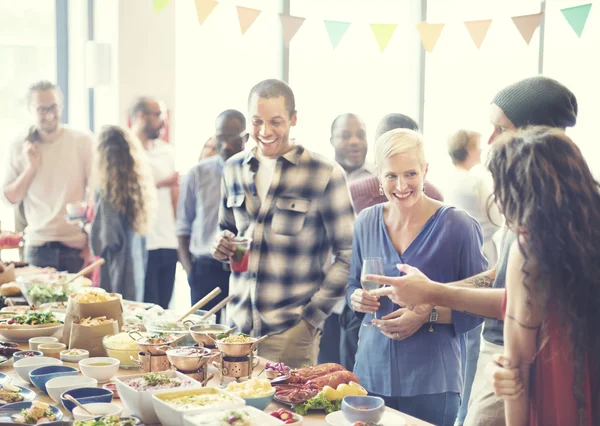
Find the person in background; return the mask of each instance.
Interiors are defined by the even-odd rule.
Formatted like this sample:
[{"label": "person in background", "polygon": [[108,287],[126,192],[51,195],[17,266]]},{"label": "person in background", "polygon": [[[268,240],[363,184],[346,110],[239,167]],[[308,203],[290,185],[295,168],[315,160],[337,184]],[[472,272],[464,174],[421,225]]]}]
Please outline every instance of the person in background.
[{"label": "person in background", "polygon": [[[481,163],[481,134],[468,130],[458,130],[448,140],[448,153],[455,167],[453,173],[447,178],[444,190],[446,203],[463,209],[479,222],[483,233],[483,252],[491,266],[497,263],[497,252],[493,237],[503,223],[503,218],[499,211],[498,207],[493,201],[493,183],[491,175]],[[465,334],[466,361],[464,390],[457,419],[457,426],[462,426],[467,414],[467,408],[479,356],[482,325]]]},{"label": "person in background", "polygon": [[207,140],[203,146],[201,152],[199,159],[199,161],[214,156],[218,154],[216,149],[215,146],[215,136],[210,136]]},{"label": "person in background", "polygon": [[154,99],[147,97],[142,97],[135,101],[130,110],[130,114],[132,125],[131,131],[139,140],[146,151],[157,191],[157,199],[154,225],[148,231],[146,238],[146,245],[148,252],[148,259],[146,269],[143,301],[157,304],[166,310],[169,306],[174,286],[176,269],[178,257],[177,253],[178,243],[176,234],[175,217],[179,185],[179,175],[175,170],[174,147],[159,138],[160,132],[164,125],[163,110],[160,103]]},{"label": "person in background", "polygon": [[[229,266],[211,258],[211,247],[218,229],[218,215],[221,198],[221,182],[224,163],[233,155],[243,150],[248,137],[246,133],[246,120],[243,114],[236,110],[225,110],[217,118],[215,124],[215,135],[217,155],[202,160],[188,172],[182,182],[177,217],[177,231],[179,258],[187,274],[190,288],[192,305],[217,287],[223,292],[206,305],[205,309],[209,310],[229,294]],[[222,314],[218,313],[220,319]]]},{"label": "person in background", "polygon": [[251,238],[247,272],[232,272],[230,280],[230,292],[235,298],[227,305],[228,317],[242,332],[269,336],[259,345],[258,354],[265,359],[278,360],[294,368],[316,363],[322,326],[337,301],[342,298],[348,275],[354,214],[343,169],[339,165],[290,141],[290,131],[297,121],[294,93],[284,81],[271,79],[260,82],[251,89],[248,101],[252,127],[250,131],[257,147],[232,157],[225,165],[219,225],[221,229],[215,240],[212,256],[224,262],[235,253],[234,238]]},{"label": "person in background", "polygon": [[60,124],[63,102],[61,91],[56,85],[48,81],[39,81],[30,87],[27,96],[27,105],[35,121],[26,136],[19,137],[12,145],[7,155],[8,164],[6,165],[1,194],[5,201],[15,206],[22,204],[24,216],[27,221],[24,238],[25,242],[25,261],[38,267],[52,267],[60,271],[77,272],[81,269],[84,261],[82,251],[87,243],[87,236],[78,226],[65,220],[67,204],[85,201],[92,167],[93,140],[91,135]]},{"label": "person in background", "polygon": [[[335,151],[335,160],[345,170],[348,183],[373,175],[373,170],[365,164],[368,147],[366,137],[366,127],[364,122],[357,114],[347,113],[337,116],[332,123],[330,141]],[[345,301],[341,300],[334,308],[331,315],[325,321],[322,334],[318,359],[319,363],[340,363],[346,368],[351,371],[354,365],[354,356],[348,357],[346,353],[346,349],[341,346],[341,333],[340,314],[344,311]]]},{"label": "person in background", "polygon": [[362,322],[354,372],[370,394],[381,396],[388,406],[436,425],[453,426],[459,408],[462,389],[462,360],[461,335],[481,324],[480,318],[438,306],[429,307],[428,311],[417,314],[391,302],[388,298],[374,298],[361,285],[363,261],[369,258],[382,258],[385,276],[397,276],[396,263],[412,262],[441,282],[450,282],[485,270],[487,262],[481,250],[482,235],[479,223],[465,212],[432,199],[424,194],[423,186],[428,169],[424,154],[422,135],[415,131],[406,129],[396,129],[384,133],[375,143],[376,166],[381,189],[388,199],[387,203],[375,205],[361,212],[355,224],[350,275],[345,298]]},{"label": "person in background", "polygon": [[[423,308],[419,305],[432,303],[439,305],[485,317],[482,345],[468,409],[465,425],[472,426],[505,426],[504,401],[495,394],[492,382],[485,374],[485,368],[496,356],[504,354],[503,313],[500,308],[503,298],[510,248],[517,236],[505,226],[497,264],[494,268],[464,280],[441,286],[424,275],[416,268],[406,265],[398,266],[406,275],[399,278],[381,277],[370,277],[382,284],[388,284],[392,287],[375,290],[373,294],[379,296],[385,295],[402,302],[417,311]],[[576,97],[569,89],[557,81],[543,76],[536,76],[521,80],[506,87],[496,94],[490,107],[490,121],[495,128],[487,144],[491,144],[504,132],[523,128],[533,125],[544,125],[563,129],[576,125],[578,106]]]},{"label": "person in background", "polygon": [[[381,203],[386,202],[386,196],[379,191],[379,183],[376,176],[371,176],[353,182],[349,185],[352,199],[356,213],[358,214],[365,208]],[[394,129],[403,128],[418,131],[418,125],[413,119],[403,114],[391,113],[382,118],[377,127],[375,135],[376,140],[383,134],[390,130]],[[442,193],[429,181],[425,181],[425,194],[438,201],[443,201]]]},{"label": "person in background", "polygon": [[[358,347],[358,336],[361,325],[361,319],[356,316],[350,306],[345,305],[339,319],[341,328],[340,335],[340,354],[341,364],[350,370],[354,368],[355,358]],[[387,201],[386,197],[381,191],[378,176],[374,175],[353,181],[349,184],[351,196],[356,213],[358,214],[366,208]],[[397,129],[408,129],[418,131],[418,125],[414,120],[407,116],[402,114],[393,113],[385,116],[379,123],[376,130],[375,137],[377,139],[383,134],[390,130]],[[438,190],[429,182],[425,180],[425,194],[435,200],[444,201]]]},{"label": "person in background", "polygon": [[147,254],[145,236],[152,228],[156,210],[156,191],[153,177],[141,143],[129,132],[117,126],[108,126],[100,133],[94,161],[95,209],[90,231],[90,242],[93,253],[105,259],[105,264],[101,266],[100,287],[110,292],[120,293],[125,300],[143,301]]}]

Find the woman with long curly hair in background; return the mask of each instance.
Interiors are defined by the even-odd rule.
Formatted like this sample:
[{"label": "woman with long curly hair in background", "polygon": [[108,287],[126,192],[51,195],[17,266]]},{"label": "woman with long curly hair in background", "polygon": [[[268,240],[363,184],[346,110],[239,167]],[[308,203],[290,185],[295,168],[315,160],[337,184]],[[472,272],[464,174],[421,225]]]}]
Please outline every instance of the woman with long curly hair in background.
[{"label": "woman with long curly hair in background", "polygon": [[152,176],[141,144],[129,133],[118,126],[108,126],[100,133],[94,160],[95,210],[90,233],[90,244],[95,255],[103,257],[106,262],[101,268],[100,286],[108,291],[122,294],[124,299],[142,301],[144,294],[144,285],[147,254],[144,235],[150,228],[154,216],[156,195]]},{"label": "woman with long curly hair in background", "polygon": [[506,279],[504,340],[506,361],[512,366],[518,386],[512,396],[504,395],[507,425],[554,426],[576,425],[587,426],[600,424],[598,357],[600,350],[600,222],[600,190],[579,149],[561,130],[542,127],[535,127],[522,132],[505,134],[493,145],[488,166],[494,178],[494,195],[510,229],[519,236],[511,246]]}]

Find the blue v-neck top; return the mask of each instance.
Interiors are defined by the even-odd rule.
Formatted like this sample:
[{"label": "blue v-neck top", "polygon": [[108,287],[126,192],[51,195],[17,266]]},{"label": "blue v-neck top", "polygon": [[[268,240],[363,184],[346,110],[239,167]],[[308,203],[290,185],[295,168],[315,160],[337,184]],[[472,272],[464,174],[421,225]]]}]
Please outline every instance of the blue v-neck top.
[{"label": "blue v-neck top", "polygon": [[[400,396],[404,397],[447,392],[462,392],[461,351],[461,335],[482,323],[482,318],[452,311],[452,324],[434,324],[434,332],[429,332],[429,325],[425,324],[415,334],[399,342],[386,337],[376,327],[361,327],[354,371],[361,383],[368,391],[387,396]],[[353,251],[346,297],[348,303],[351,295],[360,285],[362,259],[370,257],[382,257],[386,276],[400,276],[395,264],[405,263],[417,268],[434,281],[445,283],[464,279],[486,270],[488,263],[481,250],[483,241],[481,229],[477,221],[462,210],[449,206],[442,206],[425,224],[417,236],[401,256],[394,248],[383,219],[383,203],[362,211],[355,223],[353,239]],[[381,297],[377,314],[379,318],[400,308],[385,297]],[[363,323],[370,323],[372,315],[368,314],[363,317]]]}]

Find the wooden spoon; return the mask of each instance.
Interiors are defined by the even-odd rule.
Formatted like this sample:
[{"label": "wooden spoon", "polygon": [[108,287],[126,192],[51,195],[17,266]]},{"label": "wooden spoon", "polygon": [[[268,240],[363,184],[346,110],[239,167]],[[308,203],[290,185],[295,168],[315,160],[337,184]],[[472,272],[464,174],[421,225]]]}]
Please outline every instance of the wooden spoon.
[{"label": "wooden spoon", "polygon": [[185,318],[193,313],[198,310],[209,302],[214,298],[221,293],[221,288],[217,287],[203,298],[191,307],[190,310],[180,317],[176,322],[177,323],[182,322]]},{"label": "wooden spoon", "polygon": [[200,318],[199,321],[203,321],[224,307],[228,302],[232,300],[234,296],[230,295],[224,299],[216,305],[209,311]]},{"label": "wooden spoon", "polygon": [[91,413],[89,410],[88,410],[80,403],[74,398],[70,395],[66,394],[68,395],[64,395],[64,398],[72,402],[77,406],[87,413],[92,417],[96,417],[96,415]]},{"label": "wooden spoon", "polygon": [[96,268],[104,264],[106,262],[105,261],[102,257],[91,264],[69,279],[64,283],[65,285],[70,283],[77,279],[78,278],[87,274]]}]

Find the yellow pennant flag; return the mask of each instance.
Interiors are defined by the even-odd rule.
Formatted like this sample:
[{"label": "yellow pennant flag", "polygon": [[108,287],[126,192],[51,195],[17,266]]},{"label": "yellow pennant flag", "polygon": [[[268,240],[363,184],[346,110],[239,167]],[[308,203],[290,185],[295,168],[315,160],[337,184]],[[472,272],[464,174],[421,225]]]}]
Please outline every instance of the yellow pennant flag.
[{"label": "yellow pennant flag", "polygon": [[169,0],[153,0],[153,2],[154,8],[157,13],[161,11],[166,7],[169,2]]},{"label": "yellow pennant flag", "polygon": [[395,31],[397,27],[397,24],[370,24],[372,31],[379,46],[381,52],[384,52]]},{"label": "yellow pennant flag", "polygon": [[285,46],[288,47],[292,39],[303,24],[306,18],[301,17],[297,17],[288,15],[280,14],[280,17],[283,29],[283,34]]},{"label": "yellow pennant flag", "polygon": [[425,22],[421,22],[416,25],[421,37],[421,41],[424,49],[428,52],[432,52],[440,36],[445,24],[432,24]]},{"label": "yellow pennant flag", "polygon": [[536,14],[513,17],[512,19],[515,25],[519,31],[526,43],[529,45],[535,31],[540,25],[542,16],[542,11],[541,13]]},{"label": "yellow pennant flag", "polygon": [[473,41],[479,50],[484,40],[491,25],[492,21],[491,18],[487,20],[468,21],[464,22],[464,23]]},{"label": "yellow pennant flag", "polygon": [[200,25],[202,25],[218,4],[218,2],[214,0],[195,0],[197,16]]},{"label": "yellow pennant flag", "polygon": [[246,32],[252,25],[261,13],[263,11],[259,10],[240,6],[236,6],[237,10],[240,28],[242,34],[243,36]]}]

